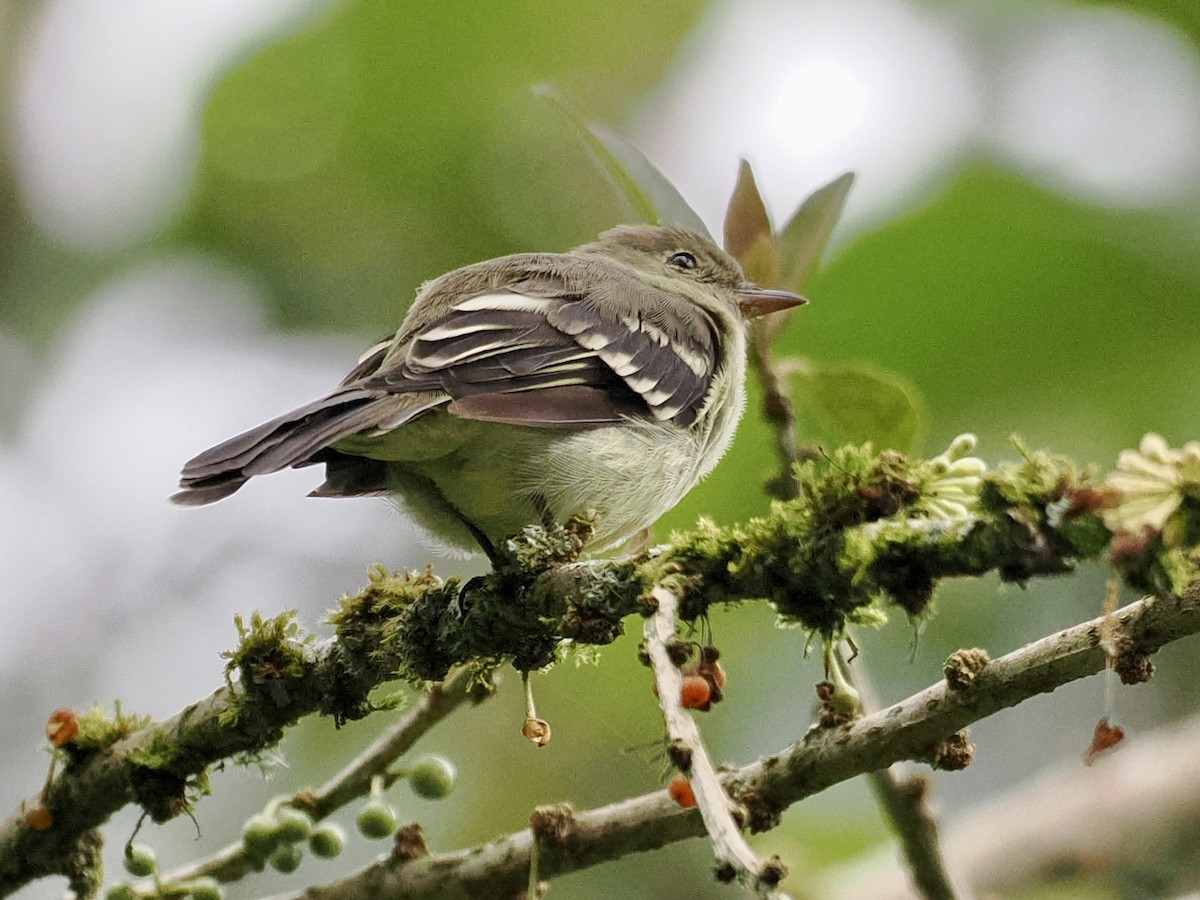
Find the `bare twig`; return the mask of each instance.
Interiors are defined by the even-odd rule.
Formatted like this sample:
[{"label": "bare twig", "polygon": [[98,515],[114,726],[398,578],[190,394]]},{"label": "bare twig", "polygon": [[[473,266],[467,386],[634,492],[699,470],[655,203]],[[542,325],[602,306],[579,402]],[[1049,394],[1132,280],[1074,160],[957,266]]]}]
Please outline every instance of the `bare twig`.
[{"label": "bare twig", "polygon": [[[353,800],[369,793],[373,776],[385,774],[389,765],[409,750],[422,737],[467,700],[482,700],[493,692],[480,688],[479,674],[460,669],[443,683],[433,685],[417,706],[379,736],[362,752],[317,790],[299,792],[290,804],[309,812],[317,822]],[[228,845],[207,858],[195,861],[159,876],[163,884],[189,881],[201,876],[212,876],[221,881],[231,881],[242,877],[254,868],[240,840]]]},{"label": "bare twig", "polygon": [[[931,783],[928,776],[914,774],[901,779],[894,766],[869,772],[867,778],[885,815],[890,822],[900,844],[913,886],[924,900],[955,900],[958,896],[946,867],[938,836],[938,824],[927,803]],[[879,705],[863,660],[860,656],[853,667],[842,667],[859,692],[865,711],[873,711]]]},{"label": "bare twig", "polygon": [[771,430],[778,471],[767,483],[767,490],[775,499],[790,500],[798,496],[798,488],[794,472],[795,463],[801,458],[795,440],[795,414],[783,372],[772,361],[772,342],[778,331],[778,325],[769,331],[764,327],[756,326],[751,333],[749,362],[763,389],[762,413]]},{"label": "bare twig", "polygon": [[[926,900],[956,900],[938,845],[936,823],[924,802],[925,792],[911,789],[922,783],[913,778],[902,784],[888,768],[867,773],[884,813],[891,822],[912,873],[914,883]],[[762,414],[771,431],[778,470],[766,483],[767,492],[777,500],[792,500],[800,493],[794,467],[801,457],[795,438],[796,424],[794,408],[788,389],[786,368],[773,360],[773,343],[782,328],[778,323],[758,323],[752,332],[749,362],[762,387]],[[811,270],[819,255],[819,246],[805,270]],[[841,203],[837,203],[835,211],[840,212]],[[873,708],[875,704],[868,702],[867,709]]]},{"label": "bare twig", "polygon": [[645,646],[654,671],[660,705],[663,711],[672,750],[672,757],[689,779],[706,829],[711,839],[719,871],[731,869],[736,878],[760,896],[774,900],[786,900],[786,896],[776,888],[785,873],[778,860],[762,861],[749,846],[731,812],[730,799],[719,779],[693,718],[685,711],[680,702],[682,679],[678,666],[671,656],[667,645],[676,639],[678,601],[674,594],[660,585],[650,593],[655,605],[655,612],[646,619],[644,627]]},{"label": "bare twig", "polygon": [[903,779],[897,778],[891,769],[882,769],[868,774],[868,778],[881,807],[889,819],[898,838],[913,886],[925,900],[955,900],[959,895],[955,892],[946,869],[938,837],[938,825],[927,804],[930,781],[926,775],[913,775]]}]

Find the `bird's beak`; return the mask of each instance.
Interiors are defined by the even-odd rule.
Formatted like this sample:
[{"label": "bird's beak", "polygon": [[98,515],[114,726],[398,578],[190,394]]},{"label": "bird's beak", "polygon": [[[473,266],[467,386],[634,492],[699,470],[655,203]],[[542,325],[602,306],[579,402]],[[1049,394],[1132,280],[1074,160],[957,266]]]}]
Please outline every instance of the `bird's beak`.
[{"label": "bird's beak", "polygon": [[739,291],[739,307],[743,316],[748,319],[779,311],[790,309],[807,303],[806,298],[790,292],[782,290],[767,289],[750,286]]}]

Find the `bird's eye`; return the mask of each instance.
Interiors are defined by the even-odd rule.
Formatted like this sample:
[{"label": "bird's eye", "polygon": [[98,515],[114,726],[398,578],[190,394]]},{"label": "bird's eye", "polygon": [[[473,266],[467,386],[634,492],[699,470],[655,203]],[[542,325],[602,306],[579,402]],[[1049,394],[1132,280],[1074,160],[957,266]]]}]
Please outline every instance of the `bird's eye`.
[{"label": "bird's eye", "polygon": [[691,270],[695,269],[697,265],[697,261],[694,255],[688,252],[681,251],[673,254],[668,260],[669,264],[681,270]]}]

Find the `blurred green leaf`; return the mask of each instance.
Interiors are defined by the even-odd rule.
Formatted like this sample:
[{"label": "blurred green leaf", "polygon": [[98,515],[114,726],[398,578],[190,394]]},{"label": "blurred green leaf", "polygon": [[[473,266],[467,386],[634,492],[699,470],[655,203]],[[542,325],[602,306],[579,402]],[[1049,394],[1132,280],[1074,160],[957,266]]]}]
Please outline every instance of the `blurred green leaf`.
[{"label": "blurred green leaf", "polygon": [[1012,432],[1019,431],[1035,444],[1053,445],[1081,458],[1109,462],[1118,447],[1134,444],[1143,432],[1154,429],[1178,441],[1196,430],[1195,377],[1200,317],[1200,227],[1195,216],[1178,210],[1108,209],[1066,197],[996,167],[980,164],[956,171],[944,186],[914,209],[854,238],[804,286],[812,301],[782,338],[777,352],[849,364],[865,359],[912,381],[929,413],[928,452],[936,454],[955,433],[975,431],[982,445],[1003,446]]},{"label": "blurred green leaf", "polygon": [[798,291],[816,267],[823,251],[841,215],[856,174],[852,172],[846,172],[815,191],[804,201],[778,235],[782,280],[779,286]]},{"label": "blurred green leaf", "polygon": [[628,174],[646,193],[658,214],[657,223],[683,227],[712,239],[705,223],[669,180],[633,145],[617,134],[601,126],[593,125],[590,129],[608,149],[611,154],[625,169]]},{"label": "blurred green leaf", "polygon": [[598,169],[604,174],[613,190],[626,204],[631,221],[654,223],[660,222],[659,210],[647,193],[611,151],[609,147],[550,85],[538,85],[533,88],[535,94],[552,104],[562,115],[586,149],[590,158]]},{"label": "blurred green leaf", "polygon": [[913,448],[922,428],[923,419],[916,393],[910,384],[897,375],[879,371],[867,366],[828,366],[810,364],[793,374],[790,380],[797,406],[804,412],[814,414],[827,431],[828,437],[833,443],[859,443],[870,441],[878,447],[908,451]]},{"label": "blurred green leaf", "polygon": [[1135,15],[1157,19],[1168,23],[1178,29],[1190,39],[1193,44],[1200,48],[1200,5],[1190,0],[1087,0],[1082,5],[1125,9]]},{"label": "blurred green leaf", "polygon": [[[279,321],[293,327],[319,327],[373,334],[396,324],[421,281],[452,268],[514,251],[567,249],[626,217],[607,183],[554,112],[528,92],[532,84],[554,83],[589,120],[620,121],[635,100],[662,79],[680,45],[704,13],[704,4],[667,0],[651,9],[630,0],[613,0],[600,16],[582,16],[569,0],[547,0],[531,11],[492,4],[390,4],[351,0],[336,5],[261,49],[231,58],[231,69],[216,80],[205,110],[194,200],[167,241],[213,252],[258,275]],[[652,204],[667,206],[647,190]]]},{"label": "blurred green leaf", "polygon": [[551,86],[539,85],[533,89],[536,95],[545,99],[561,112],[583,144],[596,167],[604,174],[613,190],[626,203],[631,221],[678,225],[708,236],[704,223],[673,185],[637,148],[615,133],[601,126],[588,124]]}]

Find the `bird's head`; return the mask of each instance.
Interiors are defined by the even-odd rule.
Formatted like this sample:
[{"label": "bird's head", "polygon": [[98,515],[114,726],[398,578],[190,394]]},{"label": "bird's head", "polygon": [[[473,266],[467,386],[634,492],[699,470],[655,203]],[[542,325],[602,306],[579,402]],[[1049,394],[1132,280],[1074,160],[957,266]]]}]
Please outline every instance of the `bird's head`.
[{"label": "bird's head", "polygon": [[[618,226],[601,234],[599,240],[579,248],[577,252],[598,255],[617,261],[634,271],[640,280],[655,287],[686,296],[712,312],[722,312],[732,305],[743,320],[805,304],[807,299],[788,291],[760,288],[747,280],[739,263],[705,236],[680,227],[640,224]],[[723,309],[710,309],[715,298]]]}]

